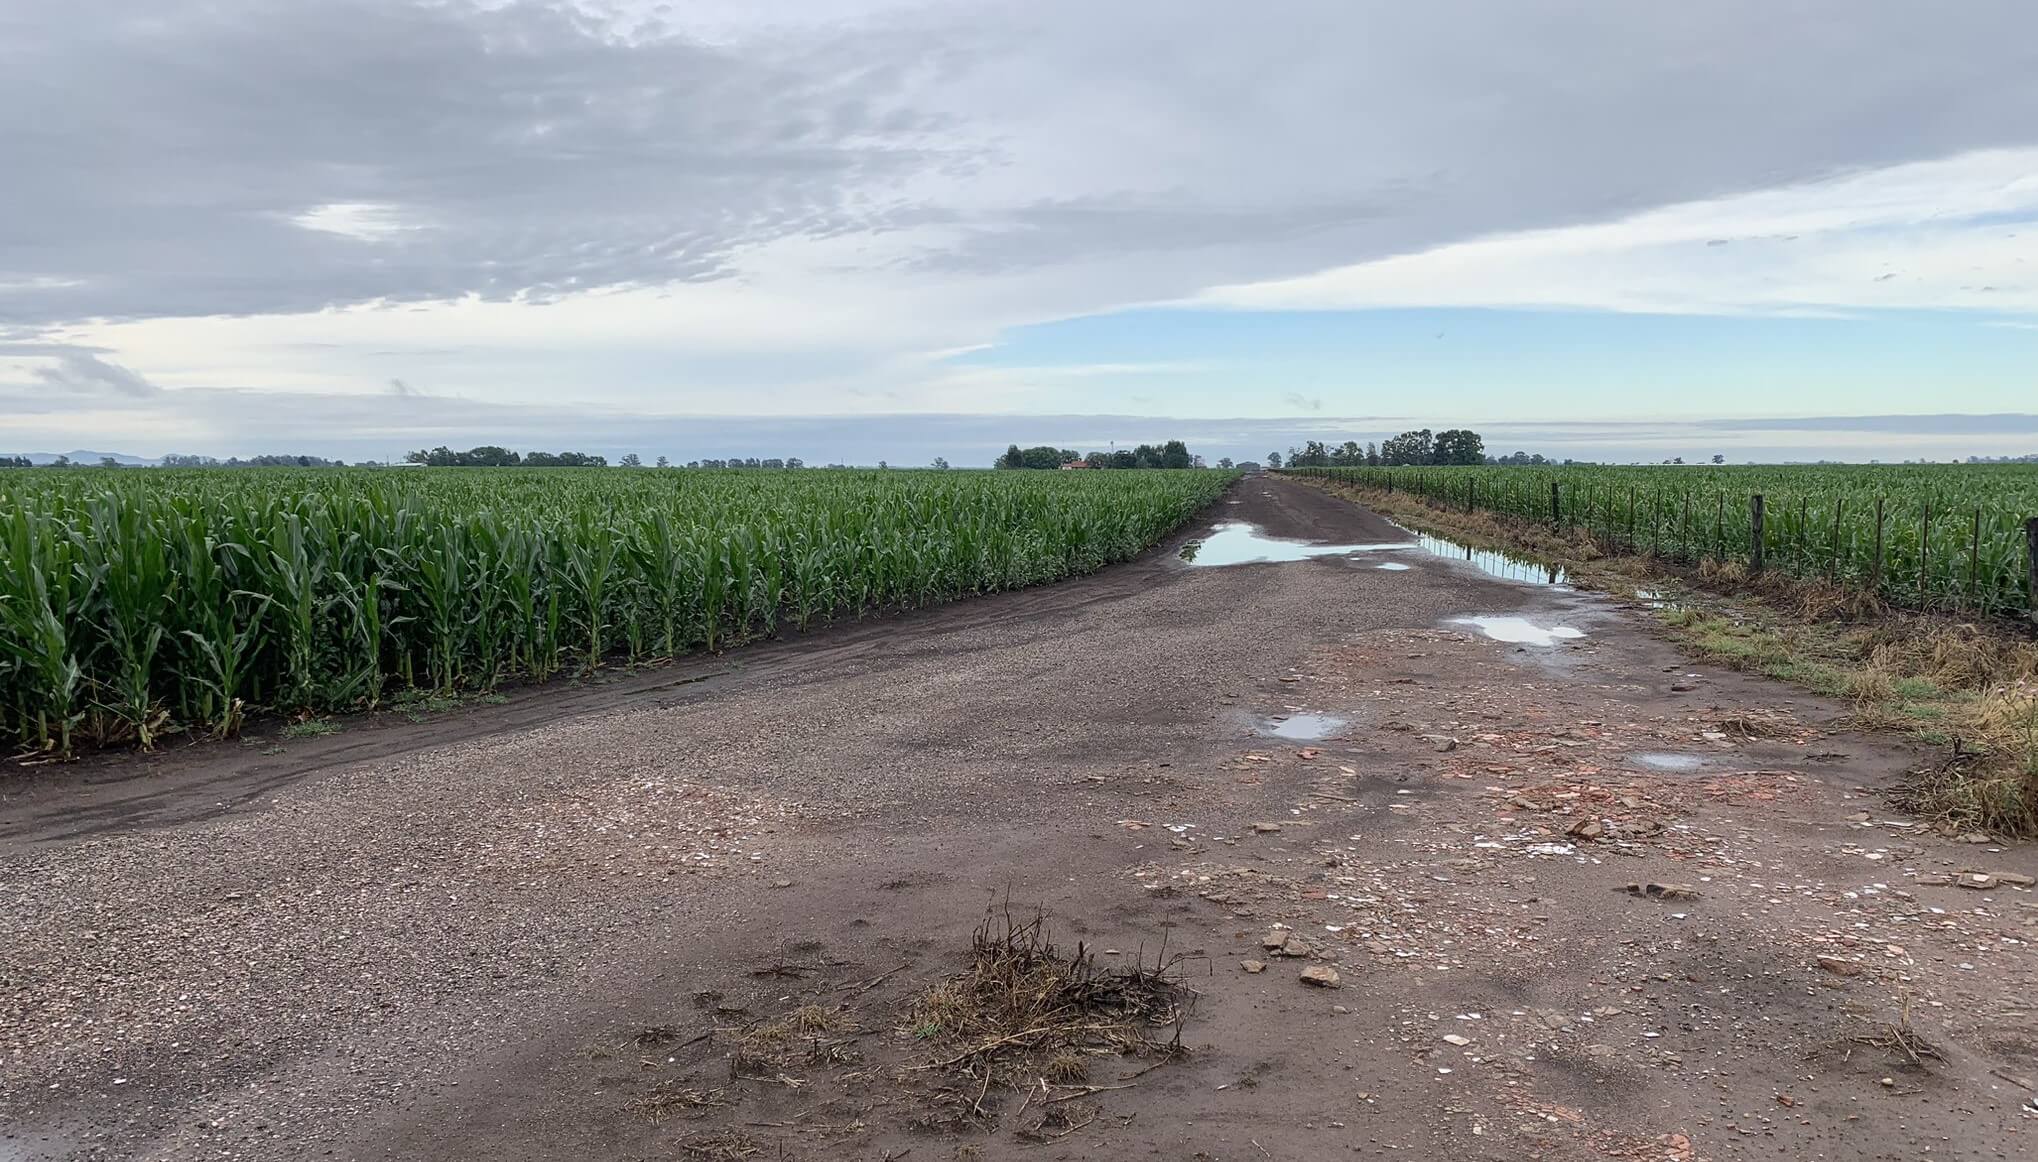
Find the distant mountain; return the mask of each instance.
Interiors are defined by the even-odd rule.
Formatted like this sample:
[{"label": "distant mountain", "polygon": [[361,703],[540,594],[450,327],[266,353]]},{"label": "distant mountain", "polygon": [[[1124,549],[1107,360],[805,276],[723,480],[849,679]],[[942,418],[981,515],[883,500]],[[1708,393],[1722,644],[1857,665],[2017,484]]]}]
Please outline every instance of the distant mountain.
[{"label": "distant mountain", "polygon": [[102,459],[110,456],[120,465],[134,467],[155,465],[157,460],[118,453],[82,450],[74,450],[65,453],[31,452],[24,453],[18,452],[0,453],[0,457],[11,456],[26,456],[34,465],[43,466],[54,462],[60,455],[67,457],[73,464],[98,465]]}]

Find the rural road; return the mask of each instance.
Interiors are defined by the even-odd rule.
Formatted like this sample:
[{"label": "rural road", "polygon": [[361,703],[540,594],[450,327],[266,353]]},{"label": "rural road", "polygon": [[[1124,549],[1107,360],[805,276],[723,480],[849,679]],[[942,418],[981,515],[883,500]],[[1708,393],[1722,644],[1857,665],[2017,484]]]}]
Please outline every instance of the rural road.
[{"label": "rural road", "polygon": [[[219,744],[0,781],[0,1159],[1094,1158],[2028,1158],[2038,1154],[2038,961],[2033,854],[1914,829],[1874,797],[1921,755],[1836,726],[1844,709],[1774,684],[1682,661],[1630,603],[1501,577],[1417,547],[1282,562],[1192,567],[1175,550],[1223,520],[1327,545],[1406,543],[1404,530],[1295,481],[1253,477],[1162,550],[1097,576],[759,645],[663,670],[298,741]],[[999,1094],[978,1126],[956,1130],[932,1100],[844,1057],[774,1079],[733,1080],[717,1029],[818,1002],[851,1011],[871,1063],[909,1061],[895,1018],[908,998],[958,968],[991,902],[1044,911],[1058,936],[1114,963],[1170,955],[1198,998],[1182,1038],[1190,1053],[1133,1079],[1138,1062],[1102,1061],[1090,1099],[1047,1108]],[[1311,957],[1270,956],[1269,930],[1306,937]],[[2012,875],[1987,892],[1952,883],[1970,868]],[[1335,965],[1340,988],[1303,985],[1303,965]],[[1627,883],[1689,887],[1683,899],[1630,896]],[[1521,618],[1495,640],[1466,616]]]}]

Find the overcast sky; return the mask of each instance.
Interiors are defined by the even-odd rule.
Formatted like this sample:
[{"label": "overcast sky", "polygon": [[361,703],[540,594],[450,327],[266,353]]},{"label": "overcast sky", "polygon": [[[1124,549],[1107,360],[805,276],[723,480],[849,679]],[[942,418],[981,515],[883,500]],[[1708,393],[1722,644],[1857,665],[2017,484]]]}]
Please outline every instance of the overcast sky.
[{"label": "overcast sky", "polygon": [[1720,0],[1680,5],[1589,0],[941,0],[708,0],[0,0],[0,449],[390,454],[437,442],[724,454],[979,462],[1000,437],[1102,442],[1193,434],[1235,455],[1298,431],[1371,438],[1401,426],[1468,424],[1541,450],[1608,458],[1956,455],[2038,451],[2027,421],[1862,421],[1848,417],[2038,412],[2038,11],[2025,0]]}]

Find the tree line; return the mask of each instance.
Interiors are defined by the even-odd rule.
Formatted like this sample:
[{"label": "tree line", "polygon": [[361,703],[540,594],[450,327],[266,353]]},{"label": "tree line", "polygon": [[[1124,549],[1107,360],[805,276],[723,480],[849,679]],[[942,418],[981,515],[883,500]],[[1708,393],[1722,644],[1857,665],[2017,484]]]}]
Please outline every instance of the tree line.
[{"label": "tree line", "polygon": [[[157,463],[164,468],[237,467],[346,467],[345,461],[306,455],[269,454],[245,458],[229,458],[225,460],[205,456],[178,454],[167,454]],[[81,467],[122,468],[122,462],[111,456],[102,457],[94,465],[72,460],[68,455],[58,455],[46,466],[52,468],[76,468]],[[34,468],[31,460],[24,456],[0,456],[0,468]]]},{"label": "tree line", "polygon": [[997,469],[1058,469],[1065,465],[1081,462],[1094,469],[1184,469],[1197,466],[1196,459],[1181,440],[1170,440],[1160,445],[1142,444],[1131,450],[1096,451],[1085,454],[1071,449],[1059,449],[1046,445],[1023,449],[1014,443],[993,463]]},{"label": "tree line", "polygon": [[1465,429],[1451,429],[1433,433],[1428,428],[1403,432],[1379,444],[1367,443],[1363,447],[1354,440],[1333,447],[1321,441],[1308,441],[1299,449],[1291,447],[1285,458],[1279,453],[1268,453],[1268,466],[1323,467],[1449,465],[1473,465],[1486,463],[1483,440],[1478,433]]}]

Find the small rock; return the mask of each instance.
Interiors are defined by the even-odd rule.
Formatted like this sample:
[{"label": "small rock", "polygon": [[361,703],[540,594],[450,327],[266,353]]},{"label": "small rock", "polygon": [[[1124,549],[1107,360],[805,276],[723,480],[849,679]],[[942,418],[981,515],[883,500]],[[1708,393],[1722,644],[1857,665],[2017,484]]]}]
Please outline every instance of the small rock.
[{"label": "small rock", "polygon": [[1254,832],[1263,834],[1280,832],[1284,829],[1281,824],[1272,822],[1256,822],[1251,825]]},{"label": "small rock", "polygon": [[1339,1015],[1347,1015],[1350,1011],[1348,1007],[1343,1005],[1334,1005],[1332,1008],[1333,1013]]},{"label": "small rock", "polygon": [[1312,965],[1303,969],[1300,974],[1300,979],[1303,983],[1325,988],[1339,987],[1341,979],[1337,971],[1328,965]]},{"label": "small rock", "polygon": [[1460,1047],[1468,1045],[1471,1043],[1469,1038],[1456,1034],[1446,1034],[1441,1039],[1446,1043],[1451,1045]]},{"label": "small rock", "polygon": [[1997,877],[1984,873],[1966,872],[1959,874],[1955,881],[1957,887],[1973,890],[1991,890],[1998,886]]},{"label": "small rock", "polygon": [[1673,683],[1670,687],[1671,692],[1682,693],[1691,692],[1696,690],[1696,686],[1690,683]]},{"label": "small rock", "polygon": [[1440,738],[1434,741],[1434,748],[1437,752],[1444,753],[1455,751],[1458,745],[1457,739],[1452,738]]},{"label": "small rock", "polygon": [[1917,877],[1915,882],[1921,886],[1949,886],[1953,882],[1951,877],[1938,874],[1928,874]]},{"label": "small rock", "polygon": [[1585,818],[1574,821],[1565,833],[1579,839],[1589,840],[1596,839],[1603,835],[1605,830],[1603,823],[1595,818]]},{"label": "small rock", "polygon": [[1674,900],[1695,899],[1699,894],[1697,890],[1687,885],[1671,884],[1649,882],[1651,883],[1630,883],[1621,889],[1632,895],[1656,899]]},{"label": "small rock", "polygon": [[1241,962],[1241,967],[1247,974],[1258,974],[1264,972],[1267,966],[1264,962],[1254,959],[1246,959]]},{"label": "small rock", "polygon": [[794,886],[793,881],[786,879],[781,879],[773,882],[771,886],[778,889],[790,888]]},{"label": "small rock", "polygon": [[2030,876],[2014,873],[1997,872],[1992,874],[1994,879],[2000,884],[2024,887],[2031,887],[2038,884],[2038,880]]},{"label": "small rock", "polygon": [[1828,955],[1821,955],[1816,958],[1818,966],[1828,972],[1839,976],[1848,977],[1858,976],[1862,972],[1861,965],[1856,962],[1840,957]]},{"label": "small rock", "polygon": [[1879,1079],[1879,1084],[1886,1088],[1893,1088],[1895,1084],[1894,1078],[1889,1076],[1885,1076]]}]

